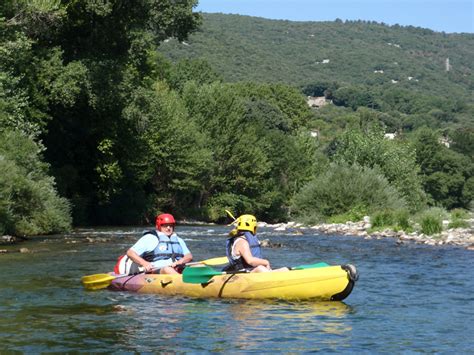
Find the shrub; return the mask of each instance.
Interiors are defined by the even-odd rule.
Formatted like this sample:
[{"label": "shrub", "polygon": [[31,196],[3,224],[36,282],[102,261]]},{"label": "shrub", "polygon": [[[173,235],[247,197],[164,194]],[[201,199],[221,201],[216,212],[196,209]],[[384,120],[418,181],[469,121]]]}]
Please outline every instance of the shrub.
[{"label": "shrub", "polygon": [[470,225],[467,221],[458,219],[454,219],[456,220],[453,220],[449,223],[448,228],[468,228],[470,227]]},{"label": "shrub", "polygon": [[412,228],[409,218],[410,215],[408,210],[404,209],[399,210],[395,211],[395,219],[396,223],[399,228],[400,229],[406,232],[411,232]]},{"label": "shrub", "polygon": [[448,226],[448,228],[467,228],[471,225],[465,220],[470,217],[469,216],[468,212],[466,210],[462,209],[453,209],[450,214],[451,214],[451,221]]},{"label": "shrub", "polygon": [[467,211],[463,209],[454,209],[450,211],[452,220],[467,219],[469,216]]},{"label": "shrub", "polygon": [[[373,127],[366,130],[348,130],[334,140],[328,147],[327,152],[330,158],[334,162],[345,162],[351,164],[356,164],[370,168],[377,168],[380,174],[384,176],[393,187],[397,189],[400,196],[404,198],[407,206],[411,211],[416,211],[423,207],[425,203],[425,194],[423,190],[419,173],[420,168],[416,162],[416,153],[413,147],[400,140],[388,140],[384,138],[383,131],[379,128]],[[369,120],[376,113],[364,109],[358,111],[361,122]],[[372,120],[379,120],[375,115]]]},{"label": "shrub", "polygon": [[402,230],[406,232],[411,231],[412,229],[409,219],[409,213],[407,209],[391,210],[386,209],[376,212],[371,218],[371,224],[373,229],[389,228],[395,230],[395,231]]},{"label": "shrub", "polygon": [[365,214],[369,214],[380,209],[387,208],[396,210],[405,207],[405,201],[400,196],[396,189],[389,184],[386,178],[381,175],[378,170],[359,166],[358,165],[338,164],[332,163],[328,169],[304,186],[294,198],[292,204],[292,215],[300,220],[311,216],[317,216],[324,220],[337,215],[346,215],[352,218],[357,215],[361,217]]},{"label": "shrub", "polygon": [[354,222],[359,221],[368,213],[366,213],[366,209],[362,206],[354,206],[351,210],[345,213],[333,216],[329,218],[328,222],[331,223],[344,223],[350,221]]},{"label": "shrub", "polygon": [[434,207],[426,210],[420,213],[418,217],[421,228],[421,232],[427,235],[431,235],[441,233],[443,229],[442,221],[446,217],[447,213],[443,208]]},{"label": "shrub", "polygon": [[442,232],[442,221],[437,217],[433,215],[427,215],[422,218],[421,223],[421,229],[422,233],[429,235],[437,234]]},{"label": "shrub", "polygon": [[375,213],[371,218],[371,222],[372,228],[378,228],[382,227],[393,226],[395,218],[394,217],[394,212],[391,210],[383,210],[381,211],[375,212]]}]

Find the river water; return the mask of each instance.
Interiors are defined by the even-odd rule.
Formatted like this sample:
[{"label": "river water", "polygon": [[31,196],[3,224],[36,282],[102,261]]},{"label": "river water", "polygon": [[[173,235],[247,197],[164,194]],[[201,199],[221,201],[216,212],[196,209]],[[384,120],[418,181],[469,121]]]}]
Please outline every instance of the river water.
[{"label": "river water", "polygon": [[[303,234],[279,232],[264,227],[259,230],[259,237],[284,246],[263,250],[273,267],[298,265],[324,261],[330,264],[352,263],[358,267],[360,277],[351,295],[342,302],[299,302],[209,299],[196,299],[107,291],[85,291],[80,283],[80,276],[111,271],[117,257],[139,238],[143,228],[79,229],[68,235],[44,237],[2,249],[18,250],[20,246],[30,249],[32,253],[9,253],[0,255],[1,284],[0,289],[0,352],[15,351],[26,353],[58,352],[195,353],[247,352],[270,353],[275,352],[296,353],[319,352],[328,353],[474,353],[474,253],[465,249],[447,246],[398,245],[393,239],[367,240],[357,237],[317,234],[306,229]],[[196,260],[223,256],[227,227],[217,226],[179,226],[177,231],[186,241]]]}]

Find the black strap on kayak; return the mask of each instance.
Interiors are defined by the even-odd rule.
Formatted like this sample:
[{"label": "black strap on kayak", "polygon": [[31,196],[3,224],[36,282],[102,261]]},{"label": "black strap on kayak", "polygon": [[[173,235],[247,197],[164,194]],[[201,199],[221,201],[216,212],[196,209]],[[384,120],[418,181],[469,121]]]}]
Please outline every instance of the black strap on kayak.
[{"label": "black strap on kayak", "polygon": [[219,291],[218,297],[221,298],[222,296],[223,290],[226,285],[237,273],[233,273],[230,275],[231,276],[227,278],[222,285],[220,290]]},{"label": "black strap on kayak", "polygon": [[146,273],[144,271],[141,271],[134,273],[128,276],[131,276],[125,281],[124,282],[121,286],[123,291],[124,289],[125,291],[125,287],[127,283],[135,277],[141,274],[142,274]]}]

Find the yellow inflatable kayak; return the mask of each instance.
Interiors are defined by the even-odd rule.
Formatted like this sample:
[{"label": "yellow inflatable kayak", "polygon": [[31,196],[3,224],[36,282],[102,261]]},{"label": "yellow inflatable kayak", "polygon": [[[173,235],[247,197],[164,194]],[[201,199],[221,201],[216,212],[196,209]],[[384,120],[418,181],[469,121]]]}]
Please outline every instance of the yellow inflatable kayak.
[{"label": "yellow inflatable kayak", "polygon": [[262,273],[224,273],[208,266],[199,266],[187,267],[182,275],[141,274],[124,276],[111,274],[109,281],[109,289],[121,291],[129,291],[141,293],[172,295],[180,295],[192,297],[207,298],[283,299],[288,300],[306,300],[310,299],[327,300],[343,300],[350,294],[358,277],[357,269],[352,265],[330,266],[324,263],[305,265],[293,268],[288,271],[278,271]]}]

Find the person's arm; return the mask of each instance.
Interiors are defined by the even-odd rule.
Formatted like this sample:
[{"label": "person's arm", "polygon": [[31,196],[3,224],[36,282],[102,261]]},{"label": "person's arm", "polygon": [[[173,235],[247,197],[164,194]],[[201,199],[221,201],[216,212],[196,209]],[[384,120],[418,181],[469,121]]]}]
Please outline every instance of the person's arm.
[{"label": "person's arm", "polygon": [[143,267],[147,273],[155,268],[152,264],[141,257],[144,253],[155,249],[158,243],[158,239],[154,235],[150,234],[146,234],[141,238],[128,250],[126,254],[130,258],[137,264]]},{"label": "person's arm", "polygon": [[187,247],[184,241],[180,238],[178,238],[178,241],[183,251],[184,257],[179,260],[175,261],[171,266],[174,267],[178,265],[183,265],[193,260],[193,257],[191,253]]},{"label": "person's arm", "polygon": [[259,258],[252,255],[249,247],[249,243],[245,240],[241,239],[236,242],[236,243],[235,247],[236,251],[247,263],[248,264],[254,267],[261,265],[269,269],[270,269],[270,264],[268,260],[266,259]]},{"label": "person's arm", "polygon": [[151,271],[153,268],[152,264],[141,257],[131,248],[129,248],[126,254],[129,258],[137,264],[142,266],[145,270],[147,272]]},{"label": "person's arm", "polygon": [[180,265],[185,265],[187,263],[192,261],[193,259],[193,257],[191,253],[187,253],[189,254],[185,254],[180,260],[174,262],[171,266],[174,267]]}]

